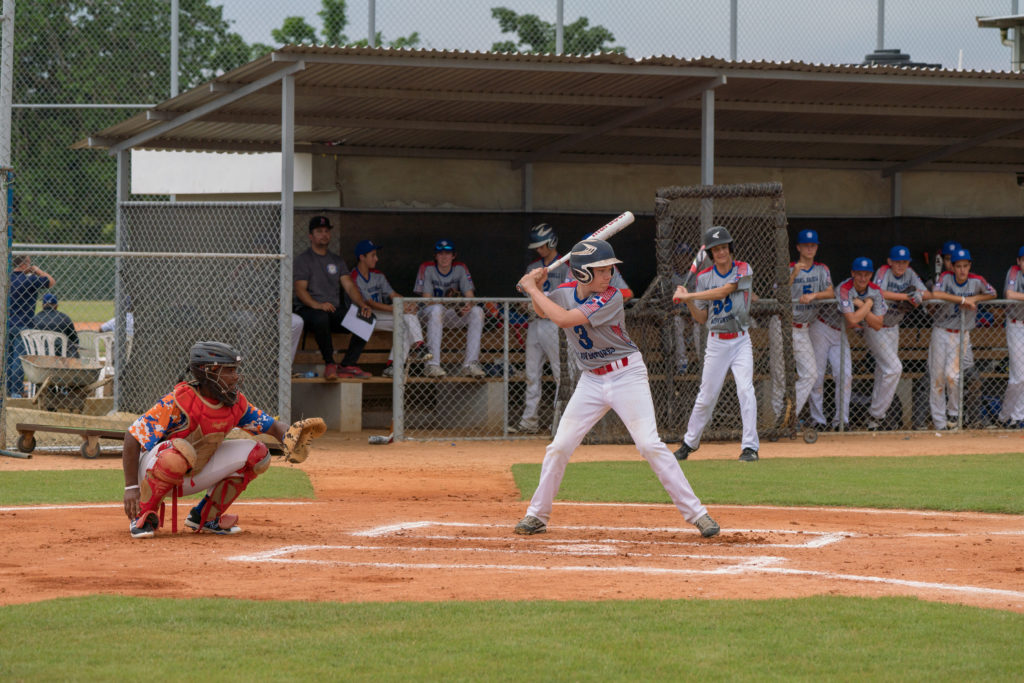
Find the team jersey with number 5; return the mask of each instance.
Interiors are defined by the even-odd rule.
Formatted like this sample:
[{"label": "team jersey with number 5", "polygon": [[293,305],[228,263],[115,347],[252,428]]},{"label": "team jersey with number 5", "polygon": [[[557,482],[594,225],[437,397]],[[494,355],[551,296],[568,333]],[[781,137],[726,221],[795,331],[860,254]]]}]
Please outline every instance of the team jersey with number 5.
[{"label": "team jersey with number 5", "polygon": [[[790,272],[796,267],[798,270],[791,287],[791,297],[794,302],[798,302],[799,298],[805,294],[812,294],[826,290],[833,285],[829,269],[824,263],[816,262],[808,269],[802,269],[794,262],[790,262]],[[819,312],[819,304],[815,303],[804,304],[795,303],[793,313],[793,323],[809,323],[816,319]]]},{"label": "team jersey with number 5", "polygon": [[[708,310],[707,327],[709,331],[724,333],[745,331],[749,325],[749,304],[750,288],[738,289],[722,299],[714,300],[694,300],[695,305],[699,308]],[[720,274],[715,265],[698,272],[696,291],[701,292],[734,283],[740,283],[741,278],[754,275],[748,262],[734,261],[733,266],[727,273]]]},{"label": "team jersey with number 5", "polygon": [[568,353],[577,359],[579,365],[586,370],[597,369],[638,351],[638,347],[631,341],[625,328],[623,298],[621,291],[611,286],[602,293],[593,294],[581,300],[577,297],[575,281],[561,285],[548,294],[549,298],[567,310],[579,309],[587,318],[587,323],[564,329],[567,340]]}]

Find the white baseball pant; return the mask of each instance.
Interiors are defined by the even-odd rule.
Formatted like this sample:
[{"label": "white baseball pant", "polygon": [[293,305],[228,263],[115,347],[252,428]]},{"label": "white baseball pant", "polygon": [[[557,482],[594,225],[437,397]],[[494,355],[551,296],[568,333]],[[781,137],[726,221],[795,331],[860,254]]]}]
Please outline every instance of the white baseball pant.
[{"label": "white baseball pant", "polygon": [[814,385],[809,396],[812,420],[820,425],[826,425],[827,421],[823,412],[823,396],[825,373],[830,366],[836,389],[835,403],[836,411],[832,425],[847,424],[852,386],[852,364],[848,339],[845,333],[819,320],[811,322],[810,335],[817,366]]},{"label": "white baseball pant", "polygon": [[1002,402],[999,419],[1003,421],[1017,421],[1024,420],[1024,320],[1012,319],[1008,318],[1006,322],[1006,330],[1009,365],[1009,378],[1007,388]]},{"label": "white baseball pant", "polygon": [[537,318],[530,321],[527,331],[525,347],[525,374],[526,378],[525,405],[520,424],[532,428],[537,428],[537,416],[542,389],[541,379],[545,358],[551,368],[556,384],[560,377],[559,336],[559,328],[553,321],[543,318]]},{"label": "white baseball pant", "polygon": [[702,433],[714,410],[727,373],[731,369],[734,376],[742,423],[742,447],[759,450],[756,398],[753,385],[753,357],[750,336],[746,332],[732,339],[721,339],[713,332],[708,335],[700,389],[692,410],[684,440],[693,450],[699,447]]},{"label": "white baseball pant", "polygon": [[928,358],[929,375],[931,383],[930,408],[935,428],[940,430],[948,427],[948,419],[956,420],[960,413],[959,393],[959,380],[961,372],[973,366],[973,354],[970,342],[970,331],[964,331],[964,357],[962,363],[960,357],[960,332],[956,330],[952,331],[942,328],[933,328]]},{"label": "white baseball pant", "polygon": [[628,365],[600,376],[584,370],[577,386],[562,415],[554,438],[546,450],[538,486],[531,500],[527,513],[547,523],[550,517],[551,509],[570,457],[589,431],[609,409],[614,410],[628,430],[639,452],[648,462],[672,500],[687,522],[692,523],[708,512],[693,491],[674,456],[658,435],[647,370],[640,352],[628,356]]},{"label": "white baseball pant", "polygon": [[427,345],[434,358],[428,364],[439,365],[441,360],[441,345],[442,335],[444,327],[457,328],[467,327],[466,351],[464,365],[468,365],[479,361],[480,348],[484,317],[483,309],[479,306],[474,306],[464,315],[460,315],[455,309],[449,308],[442,304],[433,304],[428,306],[422,311],[427,320]]},{"label": "white baseball pant", "polygon": [[[799,416],[808,400],[817,375],[817,363],[810,335],[810,323],[793,323],[792,337],[794,362],[796,371],[795,392],[795,415]],[[785,381],[781,339],[776,340],[774,328],[770,327],[771,334],[770,338],[772,399],[772,407],[777,418],[781,415],[784,405]],[[781,322],[779,322],[779,333],[781,337]]]},{"label": "white baseball pant", "polygon": [[[423,341],[422,327],[418,318],[415,314],[404,313],[403,317],[406,358],[408,359],[409,351],[413,345]],[[394,314],[389,312],[374,311],[376,322],[375,328],[384,331],[390,331],[394,330]],[[389,361],[393,359],[394,352],[392,348],[388,358]]]},{"label": "white baseball pant", "polygon": [[[183,495],[189,495],[204,490],[209,490],[227,477],[240,472],[245,467],[248,455],[256,445],[257,441],[249,439],[230,439],[222,442],[201,471],[190,476],[186,475],[182,483]],[[140,457],[139,466],[138,481],[143,481],[146,473],[156,463],[157,451],[163,441],[146,452]]]},{"label": "white baseball pant", "polygon": [[868,328],[864,330],[865,342],[875,362],[874,379],[869,414],[874,420],[882,420],[886,416],[894,397],[904,368],[898,354],[900,327],[890,326],[877,330]]},{"label": "white baseball pant", "polygon": [[297,353],[301,340],[304,324],[303,318],[297,314],[293,313],[291,315],[292,354],[292,358],[294,359]]},{"label": "white baseball pant", "polygon": [[785,368],[782,348],[783,344],[781,329],[781,321],[776,315],[769,319],[768,329],[769,335],[769,370],[771,393],[771,407],[777,420],[781,415],[784,407],[785,383]]}]

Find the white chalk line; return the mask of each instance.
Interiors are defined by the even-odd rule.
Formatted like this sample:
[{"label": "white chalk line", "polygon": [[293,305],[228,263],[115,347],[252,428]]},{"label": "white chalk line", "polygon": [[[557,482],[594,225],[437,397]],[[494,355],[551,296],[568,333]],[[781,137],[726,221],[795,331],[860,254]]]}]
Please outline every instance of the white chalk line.
[{"label": "white chalk line", "polygon": [[[42,511],[51,510],[105,509],[123,509],[123,503],[111,503],[107,504],[76,504],[54,505],[16,506],[10,506],[0,507],[0,512]],[[237,501],[231,505],[257,505],[261,506],[278,505],[284,506],[317,504],[317,501]]]},{"label": "white chalk line", "polygon": [[[715,504],[708,507],[715,509],[790,511],[832,512],[851,512],[867,514],[888,515],[908,515],[928,517],[960,517],[984,519],[989,518],[1005,519],[1010,518],[1020,519],[1022,516],[1006,513],[993,513],[962,511],[934,511],[875,508],[813,506],[782,506],[760,505]],[[675,510],[675,506],[671,504],[643,503],[590,503],[582,502],[556,501],[553,505],[571,507],[636,507],[666,509]]]},{"label": "white chalk line", "polygon": [[[667,575],[730,575],[750,573],[768,573],[796,576],[810,576],[842,581],[863,582],[972,595],[996,596],[1024,600],[1024,591],[859,575],[835,573],[768,566],[783,558],[760,557],[744,558],[745,562],[711,569],[628,566],[608,567],[570,565],[566,566],[534,565],[474,564],[388,562],[366,562],[294,558],[282,556],[309,551],[350,549],[355,546],[295,545],[254,554],[229,557],[228,561],[247,562],[326,565],[345,567],[364,567],[381,569],[436,570],[473,570],[484,571],[609,573]],[[710,559],[715,556],[691,556],[702,559]]]},{"label": "white chalk line", "polygon": [[[707,547],[707,541],[670,541],[630,540],[605,538],[603,539],[559,539],[560,544],[580,544],[593,543],[635,545],[656,546],[660,545],[671,546]],[[762,547],[785,548],[819,548],[839,541],[847,537],[856,537],[858,534],[836,533],[828,533],[822,532],[822,538],[812,539],[802,544],[772,543],[729,543],[730,547]],[[421,540],[485,541],[496,539],[492,536],[438,535],[422,535],[416,534],[413,538]],[[728,533],[748,531],[739,529],[726,529]]]}]

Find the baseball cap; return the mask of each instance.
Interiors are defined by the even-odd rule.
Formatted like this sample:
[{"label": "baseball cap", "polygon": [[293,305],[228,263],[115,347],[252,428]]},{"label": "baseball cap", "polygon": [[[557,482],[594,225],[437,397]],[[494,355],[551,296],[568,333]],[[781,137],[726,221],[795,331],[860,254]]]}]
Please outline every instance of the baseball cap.
[{"label": "baseball cap", "polygon": [[898,245],[892,247],[889,253],[889,259],[895,261],[910,261],[910,253],[908,247]]},{"label": "baseball cap", "polygon": [[435,243],[434,248],[435,253],[445,251],[456,251],[452,242],[446,239],[442,239]]},{"label": "baseball cap", "polygon": [[379,249],[380,247],[371,240],[362,240],[355,246],[355,255],[357,258],[362,255],[366,254]]},{"label": "baseball cap", "polygon": [[816,231],[810,229],[801,231],[798,233],[796,243],[799,244],[819,244],[819,239]]},{"label": "baseball cap", "polygon": [[333,228],[332,224],[326,216],[315,216],[310,219],[309,224],[309,231],[311,232],[315,229],[319,227]]},{"label": "baseball cap", "polygon": [[1024,257],[1024,246],[1021,246],[1018,252],[1018,258]]},{"label": "baseball cap", "polygon": [[51,293],[45,293],[42,297],[42,304],[57,304],[58,300],[55,294]]},{"label": "baseball cap", "polygon": [[872,272],[874,271],[872,259],[865,257],[859,257],[854,259],[851,267],[851,271],[867,271]]},{"label": "baseball cap", "polygon": [[972,261],[971,254],[967,249],[960,247],[954,251],[951,255],[951,261],[955,263],[963,260]]},{"label": "baseball cap", "polygon": [[944,243],[941,252],[943,256],[951,256],[957,249],[962,249],[962,245],[955,241],[951,240]]}]

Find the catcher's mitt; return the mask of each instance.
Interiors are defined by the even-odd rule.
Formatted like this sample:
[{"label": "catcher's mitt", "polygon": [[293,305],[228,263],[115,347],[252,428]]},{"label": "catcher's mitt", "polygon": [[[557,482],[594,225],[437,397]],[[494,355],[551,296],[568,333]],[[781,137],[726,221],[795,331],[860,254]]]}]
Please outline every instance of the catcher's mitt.
[{"label": "catcher's mitt", "polygon": [[326,426],[322,418],[314,417],[297,421],[289,427],[283,439],[285,458],[288,462],[299,463],[305,461],[308,457],[311,440],[320,436],[326,431]]}]

